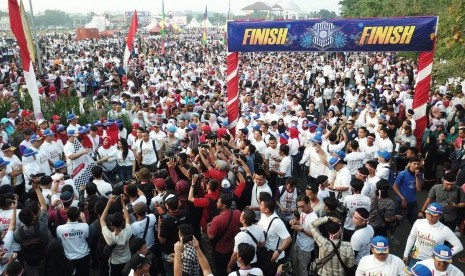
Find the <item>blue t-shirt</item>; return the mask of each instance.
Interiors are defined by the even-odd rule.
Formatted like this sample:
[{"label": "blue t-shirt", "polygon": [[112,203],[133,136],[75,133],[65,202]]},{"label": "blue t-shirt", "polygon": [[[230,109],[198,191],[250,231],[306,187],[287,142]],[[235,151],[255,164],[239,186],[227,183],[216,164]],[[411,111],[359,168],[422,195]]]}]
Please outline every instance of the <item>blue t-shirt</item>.
[{"label": "blue t-shirt", "polygon": [[403,171],[396,177],[395,184],[397,184],[401,193],[408,203],[415,202],[416,200],[416,185],[415,174],[413,174],[407,169]]}]

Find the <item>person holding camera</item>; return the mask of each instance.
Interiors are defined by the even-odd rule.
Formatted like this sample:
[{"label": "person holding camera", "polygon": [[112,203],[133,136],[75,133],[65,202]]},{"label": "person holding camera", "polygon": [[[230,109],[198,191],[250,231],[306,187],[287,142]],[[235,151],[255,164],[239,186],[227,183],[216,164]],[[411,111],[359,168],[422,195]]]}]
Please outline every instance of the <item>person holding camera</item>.
[{"label": "person holding camera", "polygon": [[[103,237],[107,245],[111,248],[110,265],[110,276],[122,276],[121,272],[128,261],[130,260],[131,256],[129,248],[129,241],[132,235],[132,228],[129,227],[130,223],[129,213],[125,207],[124,197],[122,195],[118,196],[113,195],[109,199],[105,208],[100,218],[100,223],[102,230]],[[122,207],[122,212],[113,213],[109,219],[111,224],[112,230],[108,227],[106,222],[109,209],[117,200],[121,200]]]},{"label": "person holding camera", "polygon": [[75,207],[70,207],[66,212],[68,220],[66,224],[58,226],[56,230],[57,237],[62,243],[66,256],[72,263],[74,267],[76,276],[86,276],[90,274],[90,252],[87,241],[89,234],[89,226],[86,222],[84,212],[80,212],[79,208]]}]

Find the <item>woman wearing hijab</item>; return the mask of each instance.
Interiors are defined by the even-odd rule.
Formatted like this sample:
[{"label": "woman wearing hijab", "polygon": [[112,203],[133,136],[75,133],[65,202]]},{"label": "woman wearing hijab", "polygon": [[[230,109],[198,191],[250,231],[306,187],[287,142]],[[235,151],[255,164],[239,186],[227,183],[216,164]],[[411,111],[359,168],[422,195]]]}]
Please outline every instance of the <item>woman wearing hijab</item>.
[{"label": "woman wearing hijab", "polygon": [[102,146],[98,148],[97,153],[97,164],[101,165],[106,175],[112,183],[116,183],[116,169],[118,153],[117,149],[112,145],[112,138],[108,136],[104,136]]},{"label": "woman wearing hijab", "polygon": [[423,147],[422,153],[424,154],[424,179],[425,187],[428,191],[436,182],[436,168],[437,154],[438,146],[437,141],[434,135],[430,135],[427,139],[426,143]]}]

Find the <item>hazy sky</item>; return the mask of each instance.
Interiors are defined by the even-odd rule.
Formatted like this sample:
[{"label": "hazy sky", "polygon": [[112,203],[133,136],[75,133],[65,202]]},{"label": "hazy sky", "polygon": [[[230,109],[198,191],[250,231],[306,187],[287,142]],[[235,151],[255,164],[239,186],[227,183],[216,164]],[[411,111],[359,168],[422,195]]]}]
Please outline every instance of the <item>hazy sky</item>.
[{"label": "hazy sky", "polygon": [[[99,13],[106,11],[130,11],[136,9],[142,11],[149,11],[156,14],[161,13],[161,0],[31,0],[33,5],[34,13],[48,9],[56,9],[74,13],[75,12],[86,13],[92,11]],[[228,0],[165,0],[165,12],[172,11],[182,11],[186,10],[199,11],[204,11],[206,3],[209,11],[223,12],[226,13],[228,9]],[[339,12],[338,0],[292,0],[304,11],[318,11],[322,9]],[[242,14],[241,9],[246,6],[256,2],[255,0],[231,0],[231,11],[236,14]],[[273,5],[277,3],[284,6],[290,0],[261,0],[269,5]],[[2,0],[0,3],[0,10],[7,10],[8,1]],[[26,10],[29,10],[29,0],[23,0]]]}]

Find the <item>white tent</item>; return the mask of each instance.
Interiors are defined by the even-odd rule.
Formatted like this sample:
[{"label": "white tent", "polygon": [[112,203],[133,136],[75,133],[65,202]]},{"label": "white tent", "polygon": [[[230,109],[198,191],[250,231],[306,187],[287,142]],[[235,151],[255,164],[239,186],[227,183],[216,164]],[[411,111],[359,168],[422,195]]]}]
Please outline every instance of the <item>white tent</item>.
[{"label": "white tent", "polygon": [[[214,27],[208,18],[206,20],[206,28],[216,28],[215,25]],[[204,25],[204,21],[203,19],[201,23],[200,21],[200,27],[202,27],[203,29]]]},{"label": "white tent", "polygon": [[144,29],[149,30],[155,27],[158,23],[157,19],[155,18],[145,27],[144,28]]},{"label": "white tent", "polygon": [[196,28],[200,28],[201,26],[199,22],[197,21],[195,17],[193,17],[191,21],[186,27],[188,29]]},{"label": "white tent", "polygon": [[106,27],[110,26],[110,21],[104,16],[94,16],[90,22],[84,26],[87,28],[96,28],[100,31],[99,32],[105,31]]}]

